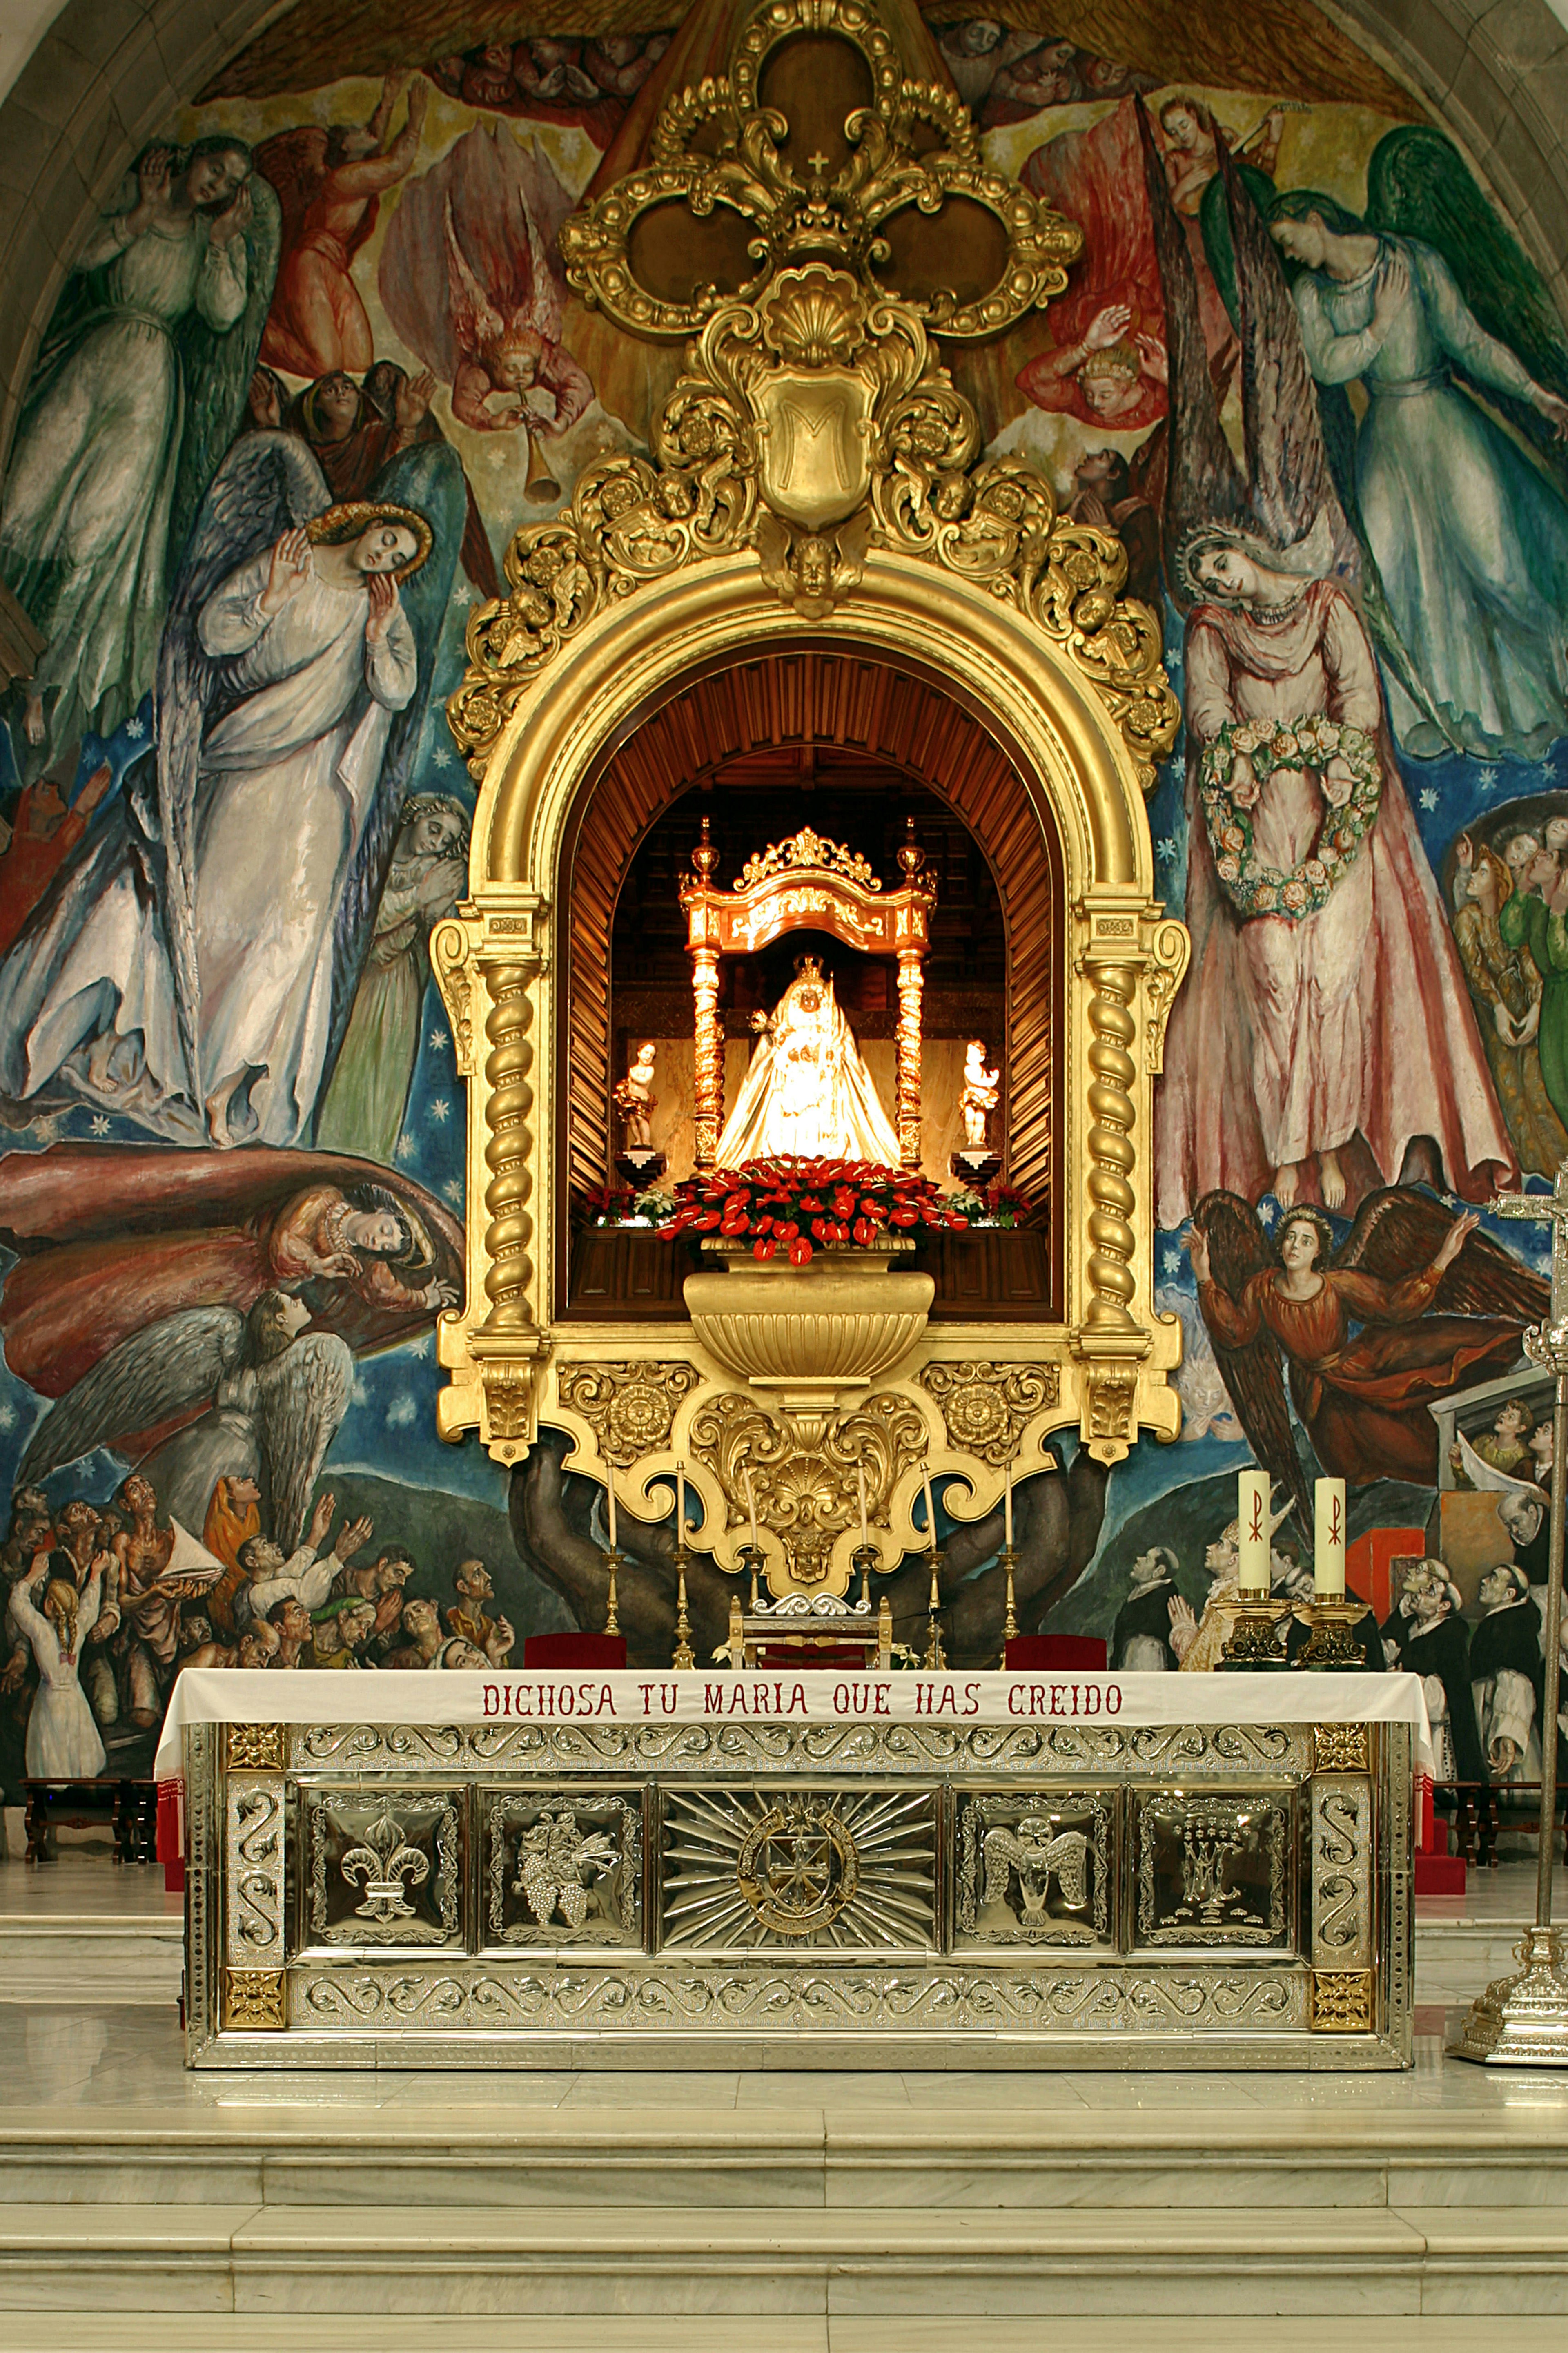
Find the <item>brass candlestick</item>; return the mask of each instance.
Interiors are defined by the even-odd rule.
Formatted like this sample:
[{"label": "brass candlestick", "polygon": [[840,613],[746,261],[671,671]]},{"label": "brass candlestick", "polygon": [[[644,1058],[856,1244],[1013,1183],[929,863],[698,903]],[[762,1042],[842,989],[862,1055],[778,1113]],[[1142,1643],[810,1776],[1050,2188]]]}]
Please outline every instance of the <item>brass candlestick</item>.
[{"label": "brass candlestick", "polygon": [[1014,1547],[1009,1545],[1004,1547],[999,1556],[1005,1572],[1005,1600],[1002,1664],[1005,1666],[1006,1646],[1019,1632],[1016,1612],[1016,1598],[1015,1577],[1016,1553]]},{"label": "brass candlestick", "polygon": [[766,1556],[761,1546],[750,1545],[740,1547],[738,1558],[742,1569],[750,1573],[749,1610],[754,1614],[759,1608],[759,1579],[764,1569]]},{"label": "brass candlestick", "polygon": [[1315,1597],[1302,1608],[1312,1631],[1297,1664],[1303,1670],[1324,1672],[1352,1672],[1364,1668],[1366,1662],[1364,1647],[1352,1636],[1351,1629],[1364,1615],[1364,1605],[1357,1599],[1320,1599]]},{"label": "brass candlestick", "polygon": [[931,1572],[928,1622],[928,1641],[923,1664],[928,1671],[939,1672],[946,1668],[941,1638],[940,1615],[942,1606],[939,1578],[940,1553],[933,1545],[931,1556]]},{"label": "brass candlestick", "polygon": [[1289,1663],[1282,1646],[1282,1620],[1290,1614],[1290,1602],[1266,1593],[1242,1592],[1231,1631],[1222,1650],[1221,1671],[1249,1672],[1288,1671]]},{"label": "brass candlestick", "polygon": [[677,1552],[678,1570],[678,1608],[675,1629],[676,1641],[672,1663],[675,1670],[689,1670],[695,1668],[696,1662],[690,1638],[692,1630],[689,1615],[686,1579],[687,1564],[689,1556],[686,1547],[682,1546]]},{"label": "brass candlestick", "polygon": [[618,1635],[621,1631],[618,1622],[617,1571],[625,1557],[615,1546],[606,1549],[604,1556],[607,1565],[608,1576],[607,1606],[604,1631],[606,1635]]},{"label": "brass candlestick", "polygon": [[872,1570],[877,1567],[879,1556],[875,1547],[866,1544],[857,1547],[851,1556],[851,1570],[859,1574],[861,1582],[859,1603],[861,1609],[870,1611],[870,1593],[869,1579]]}]

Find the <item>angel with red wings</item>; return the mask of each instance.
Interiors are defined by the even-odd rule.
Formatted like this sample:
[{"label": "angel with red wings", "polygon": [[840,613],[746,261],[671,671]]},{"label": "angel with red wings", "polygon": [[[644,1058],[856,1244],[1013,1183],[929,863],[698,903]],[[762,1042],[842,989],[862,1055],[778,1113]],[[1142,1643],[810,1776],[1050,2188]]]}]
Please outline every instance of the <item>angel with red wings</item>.
[{"label": "angel with red wings", "polygon": [[276,189],[282,210],[282,253],[261,350],[263,362],[311,380],[339,370],[361,374],[371,367],[374,355],[371,323],[352,276],[353,259],[374,230],[381,196],[406,176],[417,154],[428,98],[426,84],[417,80],[410,91],[405,125],[394,141],[385,135],[405,77],[388,77],[374,112],[367,124],[308,125],[277,133],[255,150],[255,169]]},{"label": "angel with red wings", "polygon": [[558,438],[578,421],[594,397],[593,383],[562,343],[564,288],[556,254],[556,234],[573,205],[545,155],[491,125],[468,131],[437,165],[408,188],[389,227],[380,263],[379,286],[387,314],[402,341],[452,389],[453,416],[475,431],[524,430]]},{"label": "angel with red wings", "polygon": [[1437,1480],[1437,1429],[1428,1407],[1455,1388],[1500,1377],[1520,1359],[1523,1328],[1548,1314],[1548,1285],[1478,1230],[1475,1212],[1453,1217],[1426,1192],[1394,1186],[1368,1195],[1344,1243],[1336,1250],[1331,1220],[1316,1207],[1296,1207],[1282,1219],[1272,1246],[1252,1206],[1232,1192],[1210,1192],[1195,1204],[1186,1242],[1220,1372],[1259,1466],[1289,1487],[1305,1526],[1311,1525],[1311,1499],[1289,1425],[1285,1384],[1325,1472],[1359,1485],[1389,1477],[1434,1487]]}]

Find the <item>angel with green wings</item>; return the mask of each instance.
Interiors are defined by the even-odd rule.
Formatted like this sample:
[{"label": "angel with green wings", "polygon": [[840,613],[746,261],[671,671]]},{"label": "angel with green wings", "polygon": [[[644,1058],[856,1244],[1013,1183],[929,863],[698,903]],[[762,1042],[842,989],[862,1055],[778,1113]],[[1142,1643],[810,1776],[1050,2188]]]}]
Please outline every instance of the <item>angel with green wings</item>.
[{"label": "angel with green wings", "polygon": [[1486,758],[1509,752],[1535,757],[1568,731],[1568,503],[1552,445],[1568,434],[1568,343],[1543,285],[1446,138],[1421,126],[1389,132],[1372,154],[1364,222],[1317,191],[1289,191],[1269,207],[1272,235],[1295,273],[1293,292],[1308,363],[1321,388],[1362,384],[1369,403],[1354,437],[1353,476],[1341,490],[1373,560],[1398,647],[1391,713],[1405,748],[1425,757],[1457,746]]}]

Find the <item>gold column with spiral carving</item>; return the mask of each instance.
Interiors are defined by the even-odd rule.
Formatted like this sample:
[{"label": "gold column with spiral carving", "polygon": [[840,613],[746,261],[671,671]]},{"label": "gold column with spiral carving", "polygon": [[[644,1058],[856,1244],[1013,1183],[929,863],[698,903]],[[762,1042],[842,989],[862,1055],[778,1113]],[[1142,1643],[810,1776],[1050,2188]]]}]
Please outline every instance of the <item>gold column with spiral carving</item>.
[{"label": "gold column with spiral carving", "polygon": [[1136,1285],[1131,1265],[1136,1239],[1131,1222],[1138,1205],[1131,1180],[1136,1156],[1131,1135],[1136,1113],[1131,1091],[1139,1074],[1130,1050],[1138,1032],[1131,1008],[1136,987],[1136,970],[1122,964],[1089,962],[1085,968],[1089,986],[1088,1189],[1090,1204],[1087,1271],[1090,1294],[1084,1323],[1091,1332],[1133,1332],[1138,1328],[1130,1310]]},{"label": "gold column with spiral carving", "polygon": [[899,1011],[896,1039],[896,1077],[897,1124],[901,1167],[918,1169],[921,1160],[921,1085],[923,967],[921,951],[903,950],[898,957]]},{"label": "gold column with spiral carving", "polygon": [[719,990],[719,956],[716,949],[701,948],[692,950],[695,1028],[696,1163],[700,1166],[711,1166],[716,1159],[723,1107],[722,1035],[717,1009]]}]

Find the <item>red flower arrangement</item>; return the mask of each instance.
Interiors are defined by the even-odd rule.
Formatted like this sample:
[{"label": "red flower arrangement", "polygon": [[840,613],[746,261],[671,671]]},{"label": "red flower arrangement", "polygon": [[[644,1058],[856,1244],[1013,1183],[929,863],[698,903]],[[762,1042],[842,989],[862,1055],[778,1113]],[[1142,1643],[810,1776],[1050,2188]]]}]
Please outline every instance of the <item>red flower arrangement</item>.
[{"label": "red flower arrangement", "polygon": [[966,1229],[968,1219],[953,1211],[931,1180],[921,1174],[856,1162],[778,1156],[731,1170],[703,1171],[675,1187],[676,1216],[663,1229],[672,1235],[687,1231],[727,1240],[751,1240],[753,1257],[765,1261],[784,1249],[793,1266],[808,1264],[816,1248],[836,1244],[871,1248],[891,1238]]}]

